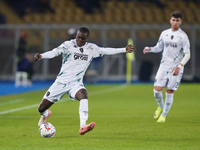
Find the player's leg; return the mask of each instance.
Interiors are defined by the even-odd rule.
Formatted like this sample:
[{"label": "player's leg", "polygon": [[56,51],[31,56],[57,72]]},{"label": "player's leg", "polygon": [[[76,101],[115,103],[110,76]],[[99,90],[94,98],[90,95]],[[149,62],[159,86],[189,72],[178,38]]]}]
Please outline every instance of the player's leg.
[{"label": "player's leg", "polygon": [[49,101],[50,100],[44,99],[43,99],[38,108],[38,112],[41,114],[43,114],[47,109],[51,107],[51,105],[55,104],[54,103]]},{"label": "player's leg", "polygon": [[164,103],[163,105],[163,94],[162,93],[163,87],[161,87],[155,86],[153,92],[154,90],[154,96],[156,101],[158,105],[157,109],[154,114],[154,119],[158,119],[161,113],[162,113]]},{"label": "player's leg", "polygon": [[91,124],[86,124],[86,122],[88,119],[88,103],[87,90],[85,89],[81,89],[75,94],[75,98],[80,101],[79,105],[79,109],[80,123],[80,127],[79,134],[82,135],[83,135],[88,132],[94,129],[95,123],[96,122],[89,123]]},{"label": "player's leg", "polygon": [[87,91],[83,84],[82,85],[79,81],[78,83],[71,86],[69,91],[67,92],[71,99],[73,100],[77,100],[81,101],[79,103],[79,111],[80,123],[80,127],[79,134],[82,135],[83,135],[89,131],[92,131],[90,130],[94,129],[95,123],[93,122],[89,124],[86,124],[86,123],[88,119],[88,100]]},{"label": "player's leg", "polygon": [[169,75],[169,81],[167,87],[165,102],[163,109],[163,111],[160,117],[157,122],[165,122],[167,114],[168,114],[170,110],[173,103],[174,97],[173,99],[174,93],[174,91],[176,91],[180,83],[182,77],[183,71],[182,69],[179,74],[175,76],[174,77],[172,73],[170,74]]},{"label": "player's leg", "polygon": [[51,111],[49,110],[48,110],[55,102],[59,101],[68,90],[68,87],[67,89],[66,84],[58,83],[59,82],[54,82],[52,85],[45,94],[41,103],[39,106],[38,111],[41,115],[41,117],[38,123],[38,127],[39,126],[42,124],[46,123],[47,118],[51,115]]},{"label": "player's leg", "polygon": [[157,72],[154,83],[154,88],[153,93],[154,91],[154,97],[158,105],[157,109],[154,114],[154,119],[158,119],[159,117],[162,112],[164,104],[163,103],[163,96],[162,91],[165,86],[167,81],[166,76],[166,71],[164,70],[160,67]]},{"label": "player's leg", "polygon": [[51,111],[47,109],[51,107],[51,105],[55,104],[54,103],[47,100],[48,99],[43,99],[41,103],[38,108],[38,112],[40,113],[41,117],[38,123],[38,126],[40,126],[45,123],[46,123],[47,118],[51,115]]},{"label": "player's leg", "polygon": [[161,115],[157,122],[165,122],[167,114],[168,114],[173,102],[174,91],[167,88],[166,96],[165,101],[165,102],[162,114]]},{"label": "player's leg", "polygon": [[88,103],[87,90],[85,89],[81,89],[76,93],[75,98],[80,101],[79,104],[79,109],[80,123],[80,127],[86,124],[86,122],[88,119]]}]

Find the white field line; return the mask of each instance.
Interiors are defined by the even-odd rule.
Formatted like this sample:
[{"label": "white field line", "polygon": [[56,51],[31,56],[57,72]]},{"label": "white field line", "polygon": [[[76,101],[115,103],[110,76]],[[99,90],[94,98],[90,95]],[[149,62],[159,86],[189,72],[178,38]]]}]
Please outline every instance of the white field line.
[{"label": "white field line", "polygon": [[129,85],[124,84],[123,85],[117,86],[113,88],[105,89],[93,92],[89,93],[88,92],[88,96],[98,95],[101,94],[110,93],[111,92],[120,90],[125,88]]},{"label": "white field line", "polygon": [[[92,96],[102,94],[109,93],[115,91],[117,91],[123,89],[127,87],[127,85],[123,84],[124,85],[117,86],[113,88],[105,89],[93,92],[92,92],[88,95]],[[34,105],[24,106],[26,107],[21,107],[14,109],[9,110],[0,112],[0,115],[6,114],[14,112],[28,109],[37,107],[40,105],[38,104],[32,104]],[[57,101],[59,102],[63,102],[68,101],[71,99],[69,98],[63,98],[62,101]]]},{"label": "white field line", "polygon": [[23,98],[19,99],[17,99],[9,101],[2,103],[0,103],[0,106],[11,104],[19,103],[25,101],[25,99]]},{"label": "white field line", "polygon": [[31,105],[23,107],[18,108],[5,111],[0,112],[0,115],[5,114],[11,113],[14,112],[23,110],[32,108],[37,107],[38,107],[38,104],[33,104],[35,105]]}]

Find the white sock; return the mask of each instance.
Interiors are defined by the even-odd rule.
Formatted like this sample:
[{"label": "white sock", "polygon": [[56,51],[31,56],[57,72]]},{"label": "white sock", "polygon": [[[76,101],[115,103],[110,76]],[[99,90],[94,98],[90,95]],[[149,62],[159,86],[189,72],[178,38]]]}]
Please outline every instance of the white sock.
[{"label": "white sock", "polygon": [[159,107],[162,108],[163,108],[163,104],[164,106],[163,101],[163,96],[162,91],[156,91],[154,88],[153,92],[154,90],[154,94],[155,100],[156,100]]},{"label": "white sock", "polygon": [[48,109],[44,111],[45,112],[39,113],[43,116],[44,116],[45,119],[47,117],[49,113]]},{"label": "white sock", "polygon": [[86,124],[86,122],[88,119],[88,100],[86,99],[82,99],[81,101],[80,99],[79,107],[79,111],[80,123],[80,127],[81,127]]},{"label": "white sock", "polygon": [[166,117],[171,107],[173,102],[173,98],[174,94],[172,93],[173,94],[166,93],[166,97],[164,106],[163,111],[161,115],[165,117]]}]

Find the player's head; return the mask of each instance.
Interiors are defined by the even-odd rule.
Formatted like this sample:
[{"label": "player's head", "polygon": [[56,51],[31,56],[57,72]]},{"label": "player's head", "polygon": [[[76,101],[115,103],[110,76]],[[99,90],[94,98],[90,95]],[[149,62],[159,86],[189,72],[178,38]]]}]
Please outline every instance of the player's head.
[{"label": "player's head", "polygon": [[76,38],[76,42],[79,47],[80,47],[84,45],[85,45],[86,41],[87,42],[89,35],[89,30],[87,29],[88,28],[83,27],[79,28],[79,30],[77,31]]},{"label": "player's head", "polygon": [[174,11],[171,13],[171,17],[178,18],[182,19],[182,13],[179,11]]},{"label": "player's head", "polygon": [[27,35],[25,31],[20,31],[20,39],[26,39]]},{"label": "player's head", "polygon": [[182,23],[182,13],[178,11],[173,11],[171,14],[170,24],[171,24],[172,31],[177,31],[180,27],[180,26]]}]

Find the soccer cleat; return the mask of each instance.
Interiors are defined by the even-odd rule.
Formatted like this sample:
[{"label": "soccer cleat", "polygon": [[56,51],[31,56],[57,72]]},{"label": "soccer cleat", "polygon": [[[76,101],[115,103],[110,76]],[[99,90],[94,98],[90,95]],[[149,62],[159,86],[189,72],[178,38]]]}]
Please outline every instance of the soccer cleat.
[{"label": "soccer cleat", "polygon": [[84,125],[80,128],[79,133],[81,135],[83,135],[88,132],[94,129],[95,123],[96,122],[93,122],[87,125]]},{"label": "soccer cleat", "polygon": [[160,115],[161,114],[163,109],[159,107],[158,107],[154,114],[154,119],[158,119]]},{"label": "soccer cleat", "polygon": [[165,122],[166,118],[167,117],[161,116],[160,116],[158,120],[156,121],[158,122],[162,122],[160,123]]},{"label": "soccer cleat", "polygon": [[48,112],[48,116],[44,118],[44,116],[42,114],[40,119],[38,123],[39,128],[42,124],[45,124],[47,119],[52,113],[49,109]]}]

